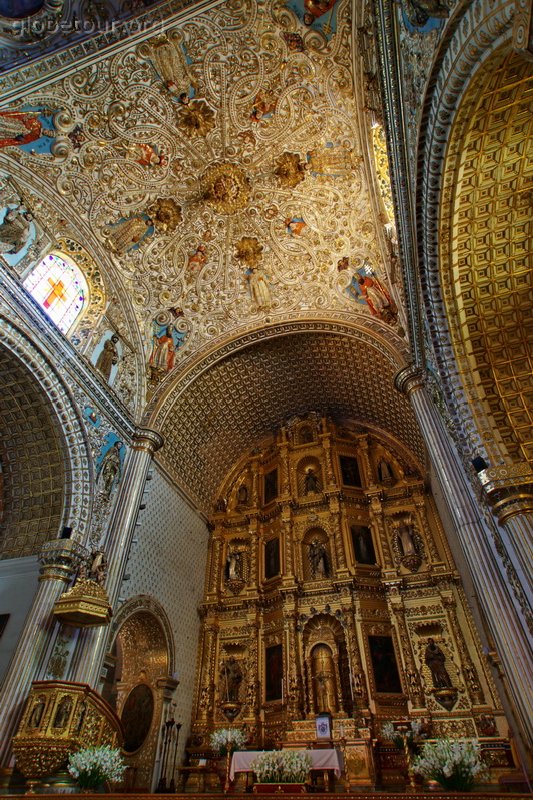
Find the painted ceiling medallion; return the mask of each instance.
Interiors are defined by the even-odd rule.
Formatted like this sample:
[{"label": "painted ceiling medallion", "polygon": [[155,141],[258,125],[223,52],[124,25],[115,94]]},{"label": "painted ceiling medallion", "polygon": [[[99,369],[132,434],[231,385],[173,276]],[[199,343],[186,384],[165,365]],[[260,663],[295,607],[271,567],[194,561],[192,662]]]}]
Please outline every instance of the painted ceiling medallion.
[{"label": "painted ceiling medallion", "polygon": [[236,164],[226,162],[212,165],[205,171],[201,179],[204,200],[219,214],[232,215],[246,207],[249,201],[250,191],[249,180],[241,167]]}]

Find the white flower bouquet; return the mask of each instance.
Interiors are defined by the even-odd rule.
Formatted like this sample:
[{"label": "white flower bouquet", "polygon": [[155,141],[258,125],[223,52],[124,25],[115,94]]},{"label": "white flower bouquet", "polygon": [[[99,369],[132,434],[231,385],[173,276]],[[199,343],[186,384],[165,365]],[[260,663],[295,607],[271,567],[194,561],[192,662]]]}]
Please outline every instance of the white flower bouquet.
[{"label": "white flower bouquet", "polygon": [[222,756],[242,748],[247,740],[247,734],[239,728],[223,728],[212,733],[210,737],[210,745],[213,750]]},{"label": "white flower bouquet", "polygon": [[282,750],[280,751],[270,751],[262,753],[254,759],[250,765],[256,776],[259,783],[305,783],[312,763],[309,754],[301,751]]},{"label": "white flower bouquet", "polygon": [[477,780],[482,778],[486,770],[486,766],[480,756],[479,742],[468,740],[439,739],[435,742],[426,742],[420,755],[413,764],[413,771],[430,780],[435,780],[444,788],[449,790],[470,791]]},{"label": "white flower bouquet", "polygon": [[422,723],[416,720],[412,720],[408,725],[395,726],[392,722],[388,722],[383,725],[381,731],[383,738],[387,740],[392,741],[395,746],[400,749],[404,747],[404,737],[407,742],[407,744],[411,751],[416,752],[418,748],[417,741],[426,735],[422,732]]},{"label": "white flower bouquet", "polygon": [[107,782],[119,782],[122,778],[126,767],[118,750],[107,746],[86,748],[70,755],[68,763],[68,770],[70,774],[81,788],[90,789],[95,789]]}]

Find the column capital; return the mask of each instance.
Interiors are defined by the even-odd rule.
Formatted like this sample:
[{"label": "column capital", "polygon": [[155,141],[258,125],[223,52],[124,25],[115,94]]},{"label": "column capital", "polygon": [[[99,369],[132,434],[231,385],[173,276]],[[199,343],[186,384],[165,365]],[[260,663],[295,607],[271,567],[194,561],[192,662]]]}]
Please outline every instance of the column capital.
[{"label": "column capital", "polygon": [[480,471],[478,475],[484,494],[500,523],[505,523],[509,518],[521,514],[525,514],[533,511],[533,470],[527,462],[496,466]]},{"label": "column capital", "polygon": [[153,454],[163,446],[164,440],[162,436],[156,431],[146,428],[138,428],[135,432],[132,445],[132,450],[143,450],[151,454]]},{"label": "column capital", "polygon": [[72,539],[55,539],[44,543],[39,554],[39,558],[41,566],[40,571],[40,581],[47,580],[60,580],[66,583],[70,582],[81,563],[89,557],[89,552],[83,545]]},{"label": "column capital", "polygon": [[397,390],[401,392],[409,395],[414,391],[425,386],[425,373],[422,368],[413,364],[411,364],[397,371],[394,378],[394,385]]}]

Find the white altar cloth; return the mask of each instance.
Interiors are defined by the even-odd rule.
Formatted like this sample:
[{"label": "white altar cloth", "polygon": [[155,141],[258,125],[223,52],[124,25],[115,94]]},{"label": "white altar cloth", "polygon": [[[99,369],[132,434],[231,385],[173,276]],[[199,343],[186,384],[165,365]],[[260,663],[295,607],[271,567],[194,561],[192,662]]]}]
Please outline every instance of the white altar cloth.
[{"label": "white altar cloth", "polygon": [[[311,758],[312,763],[311,770],[333,770],[337,778],[341,776],[341,768],[337,751],[334,749],[317,749],[301,751],[307,753]],[[250,764],[259,754],[266,751],[235,751],[233,754],[230,769],[230,779],[234,781],[235,773],[240,772],[251,772]]]}]

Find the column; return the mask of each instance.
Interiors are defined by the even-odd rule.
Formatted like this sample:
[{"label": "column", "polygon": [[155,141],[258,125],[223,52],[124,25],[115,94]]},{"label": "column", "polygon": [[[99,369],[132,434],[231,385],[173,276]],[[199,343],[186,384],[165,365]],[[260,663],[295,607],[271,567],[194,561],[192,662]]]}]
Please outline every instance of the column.
[{"label": "column", "polygon": [[409,366],[398,373],[395,380],[396,388],[407,393],[410,398],[452,520],[481,605],[483,609],[508,681],[509,692],[526,750],[533,746],[533,654],[526,622],[515,601],[502,560],[498,557],[490,530],[483,516],[458,456],[437,410],[425,390],[423,372]]},{"label": "column", "polygon": [[[134,438],[123,477],[103,545],[107,557],[109,568],[105,586],[112,608],[116,608],[123,577],[128,560],[138,514],[143,495],[148,471],[155,451],[162,446],[163,440],[159,434],[149,429],[139,429]],[[97,689],[102,665],[108,643],[108,631],[106,627],[81,630],[70,668],[69,680],[87,683]]]},{"label": "column", "polygon": [[58,625],[52,613],[55,602],[72,579],[82,559],[88,556],[87,550],[73,539],[57,539],[46,543],[39,556],[41,565],[38,589],[5,677],[0,694],[0,729],[2,733],[0,744],[0,766],[9,767],[11,755],[11,740],[16,731],[32,681],[44,677],[41,673],[45,668],[54,631]]},{"label": "column", "polygon": [[483,492],[488,504],[499,523],[502,538],[505,545],[505,549],[524,592],[530,599],[533,595],[533,513],[533,472],[527,463],[508,465],[488,468],[478,473]]}]

